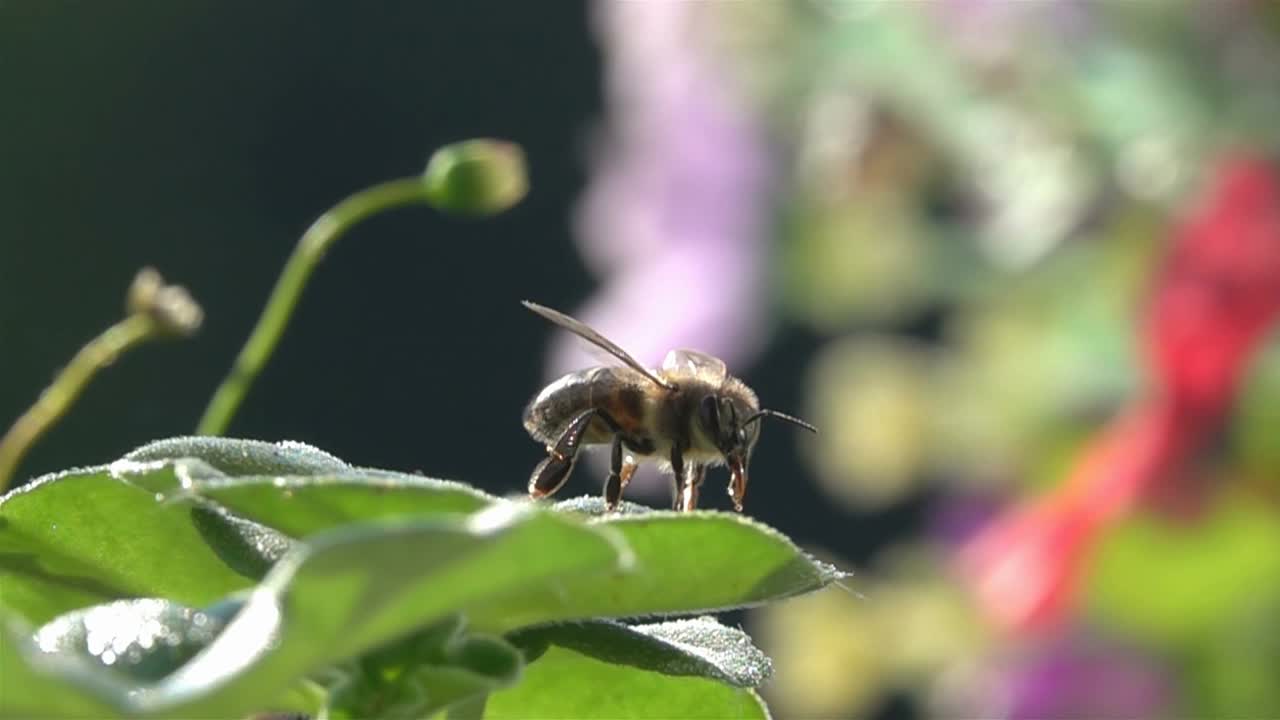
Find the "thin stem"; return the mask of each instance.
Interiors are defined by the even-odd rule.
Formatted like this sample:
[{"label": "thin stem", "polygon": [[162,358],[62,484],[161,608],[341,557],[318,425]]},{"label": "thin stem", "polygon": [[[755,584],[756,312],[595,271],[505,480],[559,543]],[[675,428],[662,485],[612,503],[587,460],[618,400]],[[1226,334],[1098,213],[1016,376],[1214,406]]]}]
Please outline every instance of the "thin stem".
[{"label": "thin stem", "polygon": [[18,418],[0,442],[0,491],[7,489],[18,464],[30,446],[61,417],[80,394],[97,371],[110,364],[123,352],[154,335],[158,328],[150,314],[134,313],[109,328],[82,348],[41,395],[33,406]]},{"label": "thin stem", "polygon": [[353,226],[364,219],[388,209],[427,202],[425,187],[420,177],[410,177],[380,183],[349,196],[318,218],[305,232],[285,266],[252,333],[237,357],[230,372],[216,391],[199,422],[196,432],[202,435],[221,435],[226,429],[253,382],[260,373],[281,338],[286,325],[311,274],[328,249]]}]

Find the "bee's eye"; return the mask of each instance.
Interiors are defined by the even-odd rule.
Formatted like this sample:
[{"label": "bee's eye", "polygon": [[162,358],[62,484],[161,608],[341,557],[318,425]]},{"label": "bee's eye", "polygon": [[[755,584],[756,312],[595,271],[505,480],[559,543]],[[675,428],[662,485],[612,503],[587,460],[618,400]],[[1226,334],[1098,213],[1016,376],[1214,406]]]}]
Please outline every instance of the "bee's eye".
[{"label": "bee's eye", "polygon": [[719,416],[720,426],[716,438],[721,450],[727,452],[737,446],[740,433],[737,416],[737,410],[733,403],[727,398],[721,397],[719,401]]}]

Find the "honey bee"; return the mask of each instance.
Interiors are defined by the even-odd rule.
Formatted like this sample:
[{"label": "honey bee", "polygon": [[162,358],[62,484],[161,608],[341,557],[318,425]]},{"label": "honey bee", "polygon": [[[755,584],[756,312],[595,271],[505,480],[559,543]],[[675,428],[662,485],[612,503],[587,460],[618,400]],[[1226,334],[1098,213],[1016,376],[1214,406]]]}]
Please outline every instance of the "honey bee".
[{"label": "honey bee", "polygon": [[761,407],[755,393],[740,380],[730,375],[721,359],[693,350],[682,349],[669,351],[660,369],[648,369],[613,342],[585,324],[551,308],[525,301],[524,306],[546,319],[578,335],[623,362],[623,367],[601,366],[570,373],[552,382],[533,398],[523,413],[524,427],[535,440],[545,443],[548,455],[532,472],[527,491],[535,499],[551,495],[566,482],[584,445],[610,444],[610,471],[603,490],[607,509],[613,512],[638,465],[637,457],[652,459],[673,478],[673,508],[678,511],[693,511],[697,506],[700,488],[708,468],[727,463],[731,477],[728,492],[736,510],[741,513],[747,486],[749,458],[760,434],[759,420],[771,416],[817,433],[816,427],[797,418]]}]

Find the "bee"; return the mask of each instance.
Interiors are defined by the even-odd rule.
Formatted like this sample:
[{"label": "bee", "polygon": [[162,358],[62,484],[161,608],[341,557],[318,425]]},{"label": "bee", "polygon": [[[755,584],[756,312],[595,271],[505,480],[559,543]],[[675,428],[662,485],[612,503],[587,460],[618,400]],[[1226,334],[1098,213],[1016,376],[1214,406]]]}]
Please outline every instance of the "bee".
[{"label": "bee", "polygon": [[735,509],[741,513],[747,486],[749,460],[760,433],[760,419],[773,417],[817,433],[816,427],[795,417],[760,407],[756,394],[739,379],[728,374],[723,360],[688,349],[671,350],[658,370],[648,369],[610,340],[582,322],[550,308],[524,300],[523,305],[540,316],[594,344],[622,362],[623,367],[601,366],[570,373],[549,384],[530,401],[523,414],[523,425],[534,439],[545,444],[548,456],[533,469],[527,490],[534,500],[554,494],[568,479],[583,446],[608,444],[611,450],[609,474],[603,490],[607,510],[614,511],[638,465],[637,457],[654,460],[673,480],[673,509],[689,512],[697,508],[700,487],[710,466],[728,465],[730,476],[728,492]]}]

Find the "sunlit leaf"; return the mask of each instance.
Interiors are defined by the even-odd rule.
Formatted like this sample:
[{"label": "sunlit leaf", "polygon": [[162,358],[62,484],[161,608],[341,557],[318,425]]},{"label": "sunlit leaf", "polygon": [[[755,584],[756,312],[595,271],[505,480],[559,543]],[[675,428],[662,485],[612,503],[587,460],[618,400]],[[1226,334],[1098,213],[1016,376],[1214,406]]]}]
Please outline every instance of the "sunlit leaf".
[{"label": "sunlit leaf", "polygon": [[[426,521],[344,527],[312,538],[280,561],[203,651],[139,692],[123,692],[114,684],[101,691],[117,714],[132,716],[232,717],[271,707],[282,691],[305,674],[378,647],[484,599],[518,594],[522,587],[545,585],[550,578],[598,573],[618,566],[622,549],[610,534],[556,514],[503,504],[465,518],[441,517]],[[463,643],[441,657],[452,664],[423,672],[413,682],[443,699],[464,697],[481,685],[497,687],[510,681],[513,670],[500,642],[480,639]],[[72,674],[27,657],[24,670],[86,693],[81,662]],[[102,641],[119,644],[128,653],[146,632],[121,624]],[[85,640],[88,653],[102,659],[98,640]],[[91,685],[109,671],[91,674]]]},{"label": "sunlit leaf", "polygon": [[158,440],[142,446],[126,455],[123,460],[137,462],[150,462],[160,460],[198,459],[227,475],[308,475],[341,472],[350,468],[345,462],[330,454],[307,444],[293,441],[284,441],[275,443],[253,440],[197,436]]},{"label": "sunlit leaf", "polygon": [[227,478],[196,482],[194,489],[197,493],[239,514],[275,528],[291,536],[300,538],[347,523],[379,519],[422,518],[442,513],[469,513],[480,509],[497,499],[463,484],[417,476],[371,470],[348,470],[340,473],[301,477],[293,476]]},{"label": "sunlit leaf", "polygon": [[509,639],[525,649],[530,661],[534,661],[551,646],[558,646],[606,662],[674,676],[706,677],[737,687],[757,688],[771,676],[771,663],[744,632],[723,625],[709,616],[651,624],[626,625],[610,621],[584,621],[543,626],[514,633]]},{"label": "sunlit leaf", "polygon": [[664,511],[626,512],[604,515],[600,498],[577,499],[565,507],[593,514],[592,525],[616,531],[635,555],[635,569],[601,578],[573,581],[527,593],[510,601],[476,609],[471,616],[476,625],[506,630],[549,620],[608,617],[637,617],[688,614],[746,607],[819,589],[845,576],[840,571],[809,556],[778,531],[740,515],[711,511],[687,513]]},{"label": "sunlit leaf", "polygon": [[0,608],[0,717],[33,719],[48,717],[75,718],[111,718],[120,716],[113,704],[113,699],[123,696],[129,687],[126,682],[105,673],[73,656],[41,653],[30,639],[30,630],[25,624]]},{"label": "sunlit leaf", "polygon": [[210,644],[240,607],[240,602],[222,602],[208,612],[192,609],[171,601],[147,598],[118,601],[66,613],[43,626],[34,636],[35,644],[45,653],[75,654],[126,680],[144,682],[158,681],[174,671]]},{"label": "sunlit leaf", "polygon": [[630,627],[601,622],[558,625],[515,635],[516,641],[525,645],[532,660],[520,685],[493,694],[486,704],[484,718],[768,718],[767,710],[750,686],[761,682],[768,674],[768,663],[742,634],[702,618],[695,620]]},{"label": "sunlit leaf", "polygon": [[[606,515],[600,498],[582,498],[554,506],[562,512],[587,515],[591,523],[617,532],[637,559],[633,570],[526,589],[517,596],[495,600],[469,610],[477,629],[499,632],[553,620],[688,614],[743,607],[819,589],[843,576],[839,571],[806,555],[778,531],[739,515],[711,512],[685,514],[650,510],[624,503],[621,512]],[[475,503],[474,494],[455,484],[421,478],[379,475],[363,480],[355,476],[284,479],[279,485],[259,479],[197,481],[190,488],[200,496],[225,504],[244,516],[300,536],[357,520],[369,521],[433,515],[442,508]]]},{"label": "sunlit leaf", "polygon": [[194,607],[206,605],[233,591],[249,587],[271,560],[271,552],[281,550],[279,537],[245,538],[246,527],[229,522],[207,507],[160,502],[142,483],[173,487],[180,484],[175,464],[158,463],[133,468],[127,476],[103,466],[42,477],[0,498],[0,575],[4,604],[33,623],[42,623],[71,609],[131,597],[163,597]]}]

